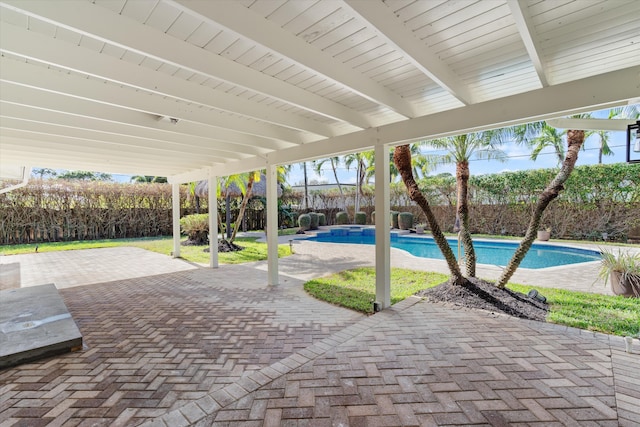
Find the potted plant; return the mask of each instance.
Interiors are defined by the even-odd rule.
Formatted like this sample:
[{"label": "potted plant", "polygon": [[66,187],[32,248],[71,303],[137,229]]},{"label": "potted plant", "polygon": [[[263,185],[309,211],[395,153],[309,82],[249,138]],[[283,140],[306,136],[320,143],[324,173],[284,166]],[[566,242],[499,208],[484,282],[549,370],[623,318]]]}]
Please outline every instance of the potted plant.
[{"label": "potted plant", "polygon": [[418,224],[415,226],[416,232],[416,234],[424,234],[425,232],[425,225],[423,224]]},{"label": "potted plant", "polygon": [[544,241],[548,241],[550,238],[551,228],[548,227],[543,229],[538,230],[537,235],[537,240]]},{"label": "potted plant", "polygon": [[609,281],[614,295],[621,295],[627,297],[640,297],[640,253],[632,253],[629,251],[623,252],[620,248],[616,253],[605,249],[601,249],[601,265],[599,273],[599,277],[604,280],[605,284]]}]

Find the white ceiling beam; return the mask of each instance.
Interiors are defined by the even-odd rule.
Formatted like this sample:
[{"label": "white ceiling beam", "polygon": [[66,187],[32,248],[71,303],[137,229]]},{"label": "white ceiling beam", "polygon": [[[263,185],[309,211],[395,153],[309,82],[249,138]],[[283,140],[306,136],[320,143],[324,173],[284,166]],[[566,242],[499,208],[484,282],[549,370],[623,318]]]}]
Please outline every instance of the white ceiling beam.
[{"label": "white ceiling beam", "polygon": [[44,146],[39,146],[43,141],[20,138],[7,137],[0,139],[0,161],[3,165],[18,164],[23,164],[26,157],[34,167],[44,166],[53,168],[90,170],[121,174],[165,176],[183,171],[191,165],[180,162],[173,162],[169,159],[159,160],[151,162],[145,158],[135,157],[128,157],[120,155],[116,152],[109,151],[98,157],[91,153],[87,154],[80,152],[73,156],[56,148],[48,148]]},{"label": "white ceiling beam", "polygon": [[[277,149],[306,142],[301,133],[285,128],[238,118],[225,114],[221,114],[193,105],[177,102],[158,96],[153,96],[131,89],[126,89],[116,85],[108,85],[97,80],[83,78],[43,67],[24,63],[0,56],[0,81],[1,81],[71,97],[145,113],[155,116],[165,116],[212,126],[210,136],[224,141],[225,135],[230,137],[230,142],[236,142],[243,139],[250,140],[250,144],[270,149]],[[246,133],[257,134],[251,138],[238,138],[236,128],[247,129]],[[64,111],[65,101],[59,103],[57,110]],[[31,105],[38,105],[39,100],[36,96]],[[228,123],[232,123],[233,130],[228,130]],[[268,137],[257,136],[262,134]]]},{"label": "white ceiling beam", "polygon": [[534,26],[527,9],[527,3],[523,0],[506,0],[519,33],[542,86],[545,87],[549,85],[545,71],[545,67]]},{"label": "white ceiling beam", "polygon": [[277,125],[313,133],[327,137],[336,135],[331,126],[282,111],[211,88],[149,69],[74,45],[3,22],[0,28],[0,50],[62,68],[151,92],[241,115],[268,122]]},{"label": "white ceiling beam", "polygon": [[635,119],[608,119],[586,118],[558,118],[546,120],[547,124],[553,127],[561,129],[575,129],[601,131],[626,131],[628,125],[637,123]]},{"label": "white ceiling beam", "polygon": [[361,128],[366,128],[374,125],[366,115],[277,79],[173,37],[141,23],[90,2],[74,2],[72,14],[67,8],[60,7],[54,2],[31,0],[6,0],[4,4],[17,11],[78,33],[172,65],[199,74],[245,88],[320,115],[348,123]]},{"label": "white ceiling beam", "polygon": [[337,61],[330,55],[281,28],[280,26],[258,15],[235,0],[219,0],[215,2],[196,2],[185,0],[170,1],[184,12],[225,28],[242,37],[248,38],[258,44],[276,52],[315,73],[319,73],[325,77],[374,103],[383,105],[408,118],[416,116],[416,110],[411,104],[399,96],[380,85],[371,79]]},{"label": "white ceiling beam", "polygon": [[207,179],[209,171],[215,176],[222,177],[242,173],[266,169],[266,162],[265,158],[253,157],[248,159],[240,161],[234,161],[221,164],[212,165],[183,173],[173,175],[168,178],[169,183],[181,183],[197,181]]},{"label": "white ceiling beam", "polygon": [[101,134],[97,132],[88,132],[77,129],[70,129],[48,124],[29,122],[4,117],[0,117],[0,139],[7,137],[27,138],[35,141],[37,140],[52,144],[59,144],[72,152],[82,149],[96,149],[96,156],[103,152],[113,151],[123,156],[136,155],[145,156],[148,160],[161,159],[172,159],[176,161],[187,160],[193,163],[220,162],[244,159],[250,156],[237,155],[204,153],[198,154],[191,151],[168,149],[160,144],[154,146],[147,141],[140,142],[128,137],[117,137],[107,134]]},{"label": "white ceiling beam", "polygon": [[320,143],[312,143],[270,153],[267,157],[267,161],[272,164],[288,164],[310,159],[332,156],[336,154],[367,150],[379,144],[391,144],[395,145],[498,128],[574,114],[625,105],[628,100],[640,96],[640,65],[574,81],[543,88],[520,94],[476,104],[383,126],[325,140]]},{"label": "white ceiling beam", "polygon": [[[68,113],[68,106],[66,113],[7,102],[5,99],[0,99],[0,116],[14,118],[36,122],[48,123],[88,130],[92,130],[119,135],[127,135],[153,141],[155,147],[155,141],[172,145],[181,150],[191,150],[204,153],[213,149],[217,152],[225,152],[236,153],[239,149],[238,145],[191,135],[119,123]],[[260,149],[243,145],[242,152],[253,155],[265,155],[269,150]],[[0,92],[2,92],[5,83],[0,83]],[[167,126],[176,126],[167,123]]]},{"label": "white ceiling beam", "polygon": [[379,36],[397,49],[403,52],[408,60],[423,73],[465,105],[474,104],[474,97],[465,84],[460,80],[449,66],[443,62],[433,50],[414,36],[410,30],[400,23],[392,10],[381,1],[359,0],[344,0],[345,4],[375,28]]}]

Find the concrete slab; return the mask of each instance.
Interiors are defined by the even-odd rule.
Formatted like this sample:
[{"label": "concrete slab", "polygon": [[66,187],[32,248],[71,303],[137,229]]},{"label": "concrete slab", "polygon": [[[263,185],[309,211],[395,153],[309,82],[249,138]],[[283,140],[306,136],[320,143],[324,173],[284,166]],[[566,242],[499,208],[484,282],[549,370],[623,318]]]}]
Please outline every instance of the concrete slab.
[{"label": "concrete slab", "polygon": [[82,349],[82,335],[53,283],[39,286],[0,291],[0,369],[54,355]]}]

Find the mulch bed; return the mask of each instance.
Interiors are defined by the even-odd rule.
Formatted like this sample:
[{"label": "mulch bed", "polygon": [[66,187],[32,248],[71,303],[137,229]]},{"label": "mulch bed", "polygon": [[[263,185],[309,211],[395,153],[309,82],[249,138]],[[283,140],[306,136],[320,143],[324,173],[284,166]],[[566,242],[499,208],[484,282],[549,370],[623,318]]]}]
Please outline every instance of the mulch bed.
[{"label": "mulch bed", "polygon": [[516,317],[544,322],[549,309],[548,304],[524,294],[505,289],[500,289],[492,283],[472,277],[465,285],[454,285],[450,282],[446,282],[435,287],[419,291],[416,295],[430,302],[441,303],[455,307],[486,310],[491,312],[505,314]]}]

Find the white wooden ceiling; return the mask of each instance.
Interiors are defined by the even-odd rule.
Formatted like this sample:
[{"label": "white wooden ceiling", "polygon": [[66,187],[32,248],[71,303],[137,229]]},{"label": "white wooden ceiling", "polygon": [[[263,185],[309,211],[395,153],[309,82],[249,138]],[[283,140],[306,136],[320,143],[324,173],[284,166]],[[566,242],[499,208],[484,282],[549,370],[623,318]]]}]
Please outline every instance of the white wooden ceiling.
[{"label": "white wooden ceiling", "polygon": [[370,148],[377,144],[392,144],[622,105],[640,95],[640,1],[634,0],[236,0],[191,1],[187,0],[8,0],[0,2],[0,170],[28,166],[91,170],[114,173],[168,176],[175,182],[203,179],[210,168],[218,176],[264,167],[266,163],[280,164]]}]

